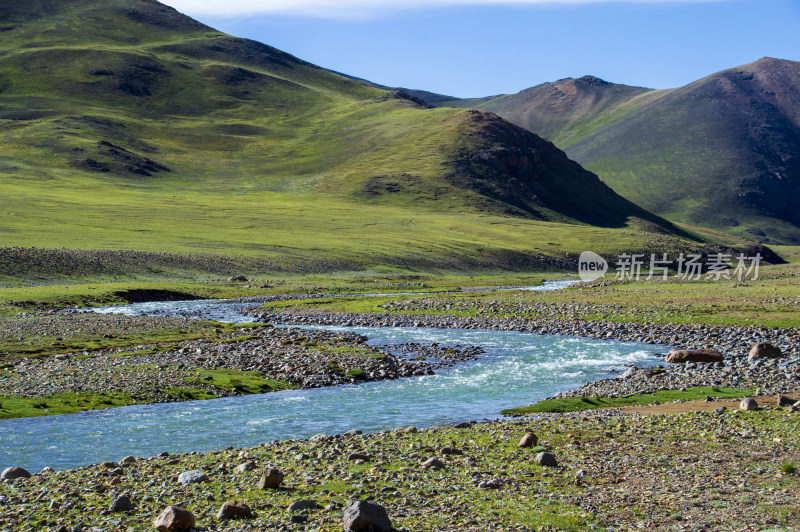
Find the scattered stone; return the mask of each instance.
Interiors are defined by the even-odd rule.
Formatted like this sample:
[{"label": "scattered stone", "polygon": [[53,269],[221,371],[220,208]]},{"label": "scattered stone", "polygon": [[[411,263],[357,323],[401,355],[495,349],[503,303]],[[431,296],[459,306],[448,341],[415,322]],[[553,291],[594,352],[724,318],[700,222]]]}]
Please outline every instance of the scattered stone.
[{"label": "scattered stone", "polygon": [[463,455],[463,451],[453,447],[447,446],[442,448],[441,453],[444,455]]},{"label": "scattered stone", "polygon": [[279,488],[285,477],[281,470],[273,467],[268,467],[263,472],[258,485],[259,489],[275,489]]},{"label": "scattered stone", "polygon": [[154,528],[160,532],[171,532],[186,531],[195,527],[196,520],[193,513],[180,507],[174,506],[169,506],[158,516],[154,522]]},{"label": "scattered stone", "polygon": [[112,502],[109,508],[109,511],[114,513],[121,512],[127,512],[133,510],[133,505],[129,494],[125,493],[116,497]]},{"label": "scattered stone", "polygon": [[765,358],[774,359],[783,357],[781,349],[768,342],[759,342],[752,346],[748,354],[748,360],[762,359]]},{"label": "scattered stone", "polygon": [[777,399],[777,405],[781,407],[784,407],[791,406],[795,405],[798,401],[787,396],[783,395],[779,395]]},{"label": "scattered stone", "polygon": [[502,486],[502,482],[498,479],[492,479],[487,481],[483,481],[478,484],[479,489],[500,489]]},{"label": "scattered stone", "polygon": [[427,468],[442,469],[446,466],[444,462],[439,459],[435,457],[432,457],[422,463],[422,467]]},{"label": "scattered stone", "polygon": [[7,468],[0,473],[0,480],[4,480],[6,479],[13,480],[19,478],[31,478],[32,475],[26,469],[19,467],[13,466]]},{"label": "scattered stone", "polygon": [[210,480],[208,476],[203,472],[199,470],[192,470],[181,473],[178,478],[178,482],[183,485],[186,485],[195,483],[206,482]]},{"label": "scattered stone", "polygon": [[740,403],[740,410],[749,411],[753,411],[758,409],[758,404],[755,399],[751,398],[743,398]]},{"label": "scattered stone", "polygon": [[300,500],[296,501],[289,505],[288,510],[290,513],[299,511],[304,510],[319,509],[320,507],[316,500],[307,499],[309,500]]},{"label": "scattered stone", "polygon": [[243,473],[254,470],[257,468],[256,464],[252,461],[241,464],[234,469],[238,473]]},{"label": "scattered stone", "polygon": [[366,501],[352,501],[344,510],[343,514],[344,532],[390,532],[392,529],[392,525],[385,508],[377,503]]},{"label": "scattered stone", "polygon": [[218,520],[233,519],[245,519],[253,517],[253,514],[249,506],[242,502],[238,501],[226,501],[221,507],[216,516]]},{"label": "scattered stone", "polygon": [[558,465],[558,462],[554,454],[547,452],[541,452],[536,455],[535,459],[536,463],[543,466],[554,467]]},{"label": "scattered stone", "polygon": [[694,350],[674,349],[669,351],[665,360],[668,363],[679,363],[694,362],[707,363],[714,362],[714,363],[723,361],[724,355],[718,351],[711,349],[702,348]]},{"label": "scattered stone", "polygon": [[528,448],[536,446],[538,443],[538,438],[533,432],[528,432],[519,440],[518,446],[522,448]]}]

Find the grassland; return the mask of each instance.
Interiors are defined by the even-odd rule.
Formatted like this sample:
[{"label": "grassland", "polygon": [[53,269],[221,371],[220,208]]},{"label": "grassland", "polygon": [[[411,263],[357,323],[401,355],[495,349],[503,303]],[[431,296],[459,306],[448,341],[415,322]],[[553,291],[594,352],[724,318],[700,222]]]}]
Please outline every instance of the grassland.
[{"label": "grassland", "polygon": [[433,299],[420,296],[386,296],[371,298],[348,298],[284,301],[269,304],[269,308],[310,308],[343,312],[362,312],[412,314],[443,314],[492,318],[530,318],[599,320],[640,323],[704,323],[712,325],[755,325],[771,327],[796,327],[800,322],[800,299],[798,293],[800,270],[797,264],[762,267],[758,280],[742,282],[735,280],[686,280],[671,278],[667,280],[599,282],[587,285],[582,284],[551,292],[504,291],[440,294]]},{"label": "grassland", "polygon": [[[68,4],[47,0],[33,8],[10,3],[0,14],[5,29],[0,36],[0,126],[5,147],[0,157],[0,248],[15,246],[86,250],[116,250],[230,258],[230,269],[248,272],[413,271],[528,271],[591,247],[600,252],[648,248],[665,250],[697,243],[688,235],[620,198],[541,139],[488,114],[456,109],[430,109],[404,96],[363,85],[262,44],[223,35],[157,3],[77,0]],[[29,264],[9,272],[0,256],[0,284],[11,284],[27,276],[28,284],[122,278],[90,264],[62,274]],[[145,260],[129,277],[207,280],[209,272],[194,263]]]},{"label": "grassland", "polygon": [[752,394],[752,390],[744,388],[694,387],[684,391],[676,390],[663,390],[650,394],[638,394],[622,397],[577,397],[555,398],[546,399],[529,406],[507,409],[500,412],[505,415],[551,413],[563,413],[604,408],[612,408],[651,405],[657,402],[684,401],[703,399],[707,397],[722,398],[736,398],[745,397]]},{"label": "grassland", "polygon": [[[394,527],[412,530],[607,530],[630,529],[676,530],[697,528],[752,530],[797,528],[800,518],[793,497],[800,480],[791,470],[798,460],[795,418],[777,410],[744,413],[631,416],[550,417],[533,421],[508,421],[365,436],[332,436],[327,439],[266,443],[258,447],[135,459],[112,479],[106,476],[113,463],[38,475],[16,488],[12,483],[0,483],[0,495],[13,496],[25,507],[25,524],[42,530],[80,521],[90,526],[107,528],[120,519],[137,530],[149,529],[154,518],[169,504],[181,505],[197,516],[198,526],[267,529],[285,527],[291,515],[287,506],[298,500],[315,500],[319,508],[294,513],[305,518],[308,526],[325,531],[342,530],[342,508],[348,501],[370,499],[385,507]],[[221,522],[214,517],[222,502],[233,499],[245,502],[256,514],[249,520]],[[259,490],[254,486],[266,465],[280,468],[286,477],[280,489]],[[119,493],[130,492],[135,508],[127,513],[100,512]],[[187,469],[205,471],[209,481],[183,486],[174,480]],[[537,466],[533,457],[544,448],[556,455],[558,467]],[[518,448],[517,442],[528,430],[537,433],[540,448]],[[0,513],[0,525],[17,526],[19,517],[15,512]],[[421,462],[435,456],[445,464],[443,468],[424,468]],[[353,452],[369,455],[369,462],[357,464],[347,458]],[[251,462],[257,467],[251,471],[235,472],[236,466]],[[124,451],[108,458],[119,461]],[[462,454],[444,454],[445,448]]]}]

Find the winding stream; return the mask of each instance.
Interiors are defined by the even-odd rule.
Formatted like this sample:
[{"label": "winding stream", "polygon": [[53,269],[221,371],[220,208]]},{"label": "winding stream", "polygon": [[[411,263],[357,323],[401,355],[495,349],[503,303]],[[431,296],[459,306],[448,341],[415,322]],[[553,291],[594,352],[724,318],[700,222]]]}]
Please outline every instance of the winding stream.
[{"label": "winding stream", "polygon": [[[309,437],[318,433],[339,433],[355,428],[373,432],[400,426],[415,425],[421,427],[477,419],[497,417],[500,409],[527,404],[623,369],[625,364],[656,365],[661,361],[652,355],[665,347],[635,343],[501,331],[419,328],[325,327],[329,329],[353,331],[369,337],[371,345],[387,345],[407,342],[472,345],[481,346],[487,353],[479,359],[426,376],[319,389],[295,390],[212,400],[134,406],[66,415],[0,421],[0,467],[19,464],[35,472],[45,466],[61,469],[121,458],[126,455],[151,456],[164,451],[174,453],[256,445],[271,440]],[[195,313],[199,316],[221,319],[221,315],[231,311],[238,319],[230,317],[224,321],[248,320],[221,302],[192,302],[147,303],[115,308],[126,313]],[[210,309],[210,315],[203,312],[204,305]]]}]

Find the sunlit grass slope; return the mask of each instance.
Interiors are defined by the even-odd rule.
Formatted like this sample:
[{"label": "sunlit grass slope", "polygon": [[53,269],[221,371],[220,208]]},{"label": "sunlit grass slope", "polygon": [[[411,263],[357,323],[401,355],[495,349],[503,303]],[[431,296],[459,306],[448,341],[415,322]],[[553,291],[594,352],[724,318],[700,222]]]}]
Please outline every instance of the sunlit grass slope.
[{"label": "sunlit grass slope", "polygon": [[589,248],[607,252],[650,246],[673,247],[686,234],[620,197],[547,142],[488,113],[454,109],[432,109],[407,96],[366,86],[262,44],[222,34],[154,1],[43,0],[23,3],[0,0],[0,188],[0,246],[19,246],[120,249],[265,257],[284,269],[296,261],[322,259],[347,269],[367,266],[524,269],[544,255],[559,256]]}]

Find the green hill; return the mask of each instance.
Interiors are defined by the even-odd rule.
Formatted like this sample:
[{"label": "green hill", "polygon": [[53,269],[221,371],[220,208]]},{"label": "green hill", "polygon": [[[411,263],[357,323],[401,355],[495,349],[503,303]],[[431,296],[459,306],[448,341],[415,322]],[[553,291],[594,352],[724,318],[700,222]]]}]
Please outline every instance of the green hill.
[{"label": "green hill", "polygon": [[263,44],[222,34],[152,0],[42,0],[24,3],[0,0],[0,185],[4,195],[0,211],[0,246],[89,248],[257,256],[281,268],[312,263],[330,269],[382,267],[466,269],[473,268],[528,268],[546,258],[593,248],[606,251],[680,245],[671,225],[617,195],[550,143],[488,112],[430,107],[403,92],[381,90],[318,67]]},{"label": "green hill", "polygon": [[590,76],[539,85],[516,94],[464,100],[438,96],[430,99],[443,105],[487,109],[552,141],[623,196],[668,219],[717,229],[762,242],[800,243],[800,73],[800,63],[768,58],[711,75],[679,89],[659,91],[609,83]]}]

